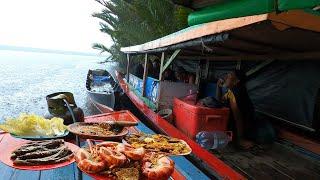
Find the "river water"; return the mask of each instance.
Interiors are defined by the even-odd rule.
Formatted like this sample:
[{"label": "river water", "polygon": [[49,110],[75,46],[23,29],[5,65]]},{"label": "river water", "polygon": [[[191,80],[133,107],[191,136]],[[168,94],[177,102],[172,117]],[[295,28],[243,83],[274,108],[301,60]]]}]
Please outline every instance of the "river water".
[{"label": "river water", "polygon": [[22,113],[33,113],[43,115],[47,113],[46,95],[56,92],[63,91],[73,92],[77,105],[84,110],[85,115],[90,115],[98,113],[96,109],[92,105],[88,99],[85,87],[85,82],[88,69],[101,68],[106,68],[106,65],[97,63],[104,60],[104,57],[94,56],[87,56],[69,55],[46,53],[38,53],[0,50],[0,123],[8,117],[15,117]]}]

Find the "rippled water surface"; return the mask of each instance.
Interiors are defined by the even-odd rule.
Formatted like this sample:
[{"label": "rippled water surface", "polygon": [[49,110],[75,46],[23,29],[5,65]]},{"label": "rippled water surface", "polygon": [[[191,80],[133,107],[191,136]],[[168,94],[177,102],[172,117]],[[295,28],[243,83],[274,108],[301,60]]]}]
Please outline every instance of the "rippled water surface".
[{"label": "rippled water surface", "polygon": [[86,115],[96,114],[97,112],[88,100],[87,97],[85,87],[85,80],[88,69],[101,68],[105,68],[107,65],[99,64],[104,58],[102,57],[69,55],[25,52],[11,51],[0,51],[0,118],[0,122],[4,120],[6,117],[17,116],[22,112],[33,113],[43,115],[47,112],[46,95],[60,91],[68,91],[74,94],[77,105],[83,109]]}]

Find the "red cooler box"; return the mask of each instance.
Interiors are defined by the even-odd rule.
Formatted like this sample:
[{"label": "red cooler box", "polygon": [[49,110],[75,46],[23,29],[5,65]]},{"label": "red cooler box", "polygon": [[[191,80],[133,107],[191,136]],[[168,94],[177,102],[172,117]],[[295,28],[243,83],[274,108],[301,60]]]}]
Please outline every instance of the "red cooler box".
[{"label": "red cooler box", "polygon": [[174,97],[173,113],[175,120],[175,126],[191,138],[195,139],[196,134],[201,131],[227,131],[227,127],[229,116],[229,108],[209,108],[196,105],[191,101],[185,101]]}]

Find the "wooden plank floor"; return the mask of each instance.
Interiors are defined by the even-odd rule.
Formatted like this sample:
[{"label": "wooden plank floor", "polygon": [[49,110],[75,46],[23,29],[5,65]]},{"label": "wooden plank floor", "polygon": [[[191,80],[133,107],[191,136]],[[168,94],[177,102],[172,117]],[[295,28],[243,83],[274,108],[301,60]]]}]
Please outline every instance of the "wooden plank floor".
[{"label": "wooden plank floor", "polygon": [[307,180],[320,179],[320,163],[319,159],[300,153],[295,149],[291,147],[281,143],[276,142],[273,146],[266,149],[260,148],[250,151],[238,151],[230,146],[223,150],[212,152],[215,154],[222,160],[241,173],[249,179],[258,179],[256,180],[265,179],[298,179]]}]

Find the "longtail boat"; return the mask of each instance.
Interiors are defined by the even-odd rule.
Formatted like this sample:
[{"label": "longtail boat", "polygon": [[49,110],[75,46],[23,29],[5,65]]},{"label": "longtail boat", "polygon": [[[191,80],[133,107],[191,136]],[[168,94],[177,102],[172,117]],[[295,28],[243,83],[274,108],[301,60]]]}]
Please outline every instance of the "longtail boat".
[{"label": "longtail boat", "polygon": [[[304,10],[289,10],[281,13],[271,11],[253,15],[223,19],[194,26],[144,44],[121,48],[121,51],[127,54],[127,68],[126,77],[117,72],[119,84],[139,112],[156,131],[185,140],[193,148],[193,153],[190,157],[197,166],[212,177],[227,179],[259,179],[281,178],[297,179],[302,178],[316,179],[320,178],[318,171],[319,167],[320,147],[318,136],[320,131],[319,120],[320,105],[319,80],[314,77],[319,77],[319,63],[315,61],[320,59],[320,17],[317,11],[312,12]],[[278,132],[278,139],[269,149],[255,150],[244,152],[229,147],[221,151],[208,151],[195,142],[195,138],[183,129],[179,128],[176,123],[171,123],[157,114],[158,111],[167,108],[175,108],[174,100],[193,94],[189,92],[199,92],[206,96],[210,94],[210,77],[227,72],[235,68],[245,70],[248,77],[247,88],[250,96],[256,108],[257,115],[271,122]],[[169,82],[162,79],[163,74],[169,67],[182,66],[197,75],[194,84],[189,84],[178,82]],[[137,55],[145,55],[144,77],[140,79],[132,73],[131,57]],[[150,61],[150,56],[157,56],[161,61],[159,79],[148,77],[147,62]],[[185,123],[190,119],[186,118]]]}]

